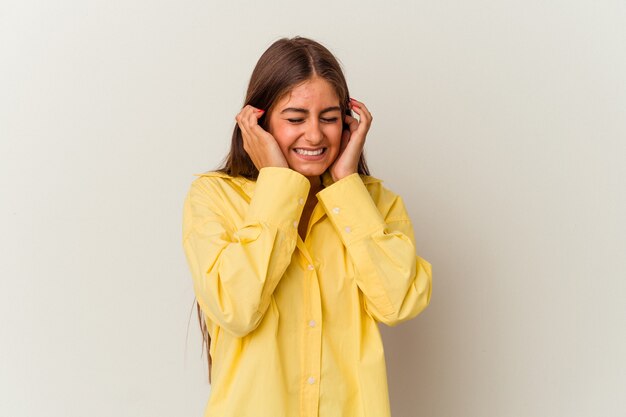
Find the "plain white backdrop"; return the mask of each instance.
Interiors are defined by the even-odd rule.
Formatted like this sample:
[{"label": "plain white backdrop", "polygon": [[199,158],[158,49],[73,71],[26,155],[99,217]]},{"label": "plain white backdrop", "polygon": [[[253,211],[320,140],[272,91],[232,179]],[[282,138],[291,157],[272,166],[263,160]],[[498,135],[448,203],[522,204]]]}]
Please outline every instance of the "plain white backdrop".
[{"label": "plain white backdrop", "polygon": [[300,35],[321,41],[342,60],[352,96],[366,103],[375,117],[365,150],[373,173],[404,198],[414,223],[419,254],[434,265],[432,304],[417,318],[394,328],[383,327],[393,417],[616,417],[626,415],[626,194],[626,4],[622,1],[364,1],[267,1],[27,0],[0,2],[0,415],[15,417],[201,416],[210,391],[195,313],[190,315],[194,296],[181,242],[182,202],[195,173],[215,168],[225,154],[252,68],[262,52],[278,37]]}]

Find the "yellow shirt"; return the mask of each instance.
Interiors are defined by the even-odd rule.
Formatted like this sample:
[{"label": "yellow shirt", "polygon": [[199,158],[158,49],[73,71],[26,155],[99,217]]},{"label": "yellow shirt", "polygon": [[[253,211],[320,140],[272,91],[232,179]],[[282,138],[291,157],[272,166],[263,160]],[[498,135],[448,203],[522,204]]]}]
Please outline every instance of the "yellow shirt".
[{"label": "yellow shirt", "polygon": [[201,173],[192,183],[183,210],[183,244],[192,276],[196,297],[205,316],[211,338],[212,382],[205,417],[389,417],[390,413],[384,351],[377,321],[392,326],[415,317],[429,304],[431,293],[431,265],[416,254],[412,225],[401,198],[386,188],[377,178],[353,174],[334,183],[328,172],[323,175],[324,188],[316,195],[318,202],[311,216],[304,242],[298,234],[298,223],[311,186],[306,177],[289,168],[267,167],[260,170],[257,182],[216,172]]}]

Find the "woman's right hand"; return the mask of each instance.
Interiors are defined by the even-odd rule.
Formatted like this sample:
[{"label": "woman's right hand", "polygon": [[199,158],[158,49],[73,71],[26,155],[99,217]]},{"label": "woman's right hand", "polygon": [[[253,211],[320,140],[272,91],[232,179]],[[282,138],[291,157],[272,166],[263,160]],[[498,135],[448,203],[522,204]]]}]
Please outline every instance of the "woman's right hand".
[{"label": "woman's right hand", "polygon": [[243,143],[244,149],[248,154],[258,170],[264,167],[289,167],[287,162],[278,144],[273,136],[258,124],[258,119],[263,115],[264,111],[253,107],[247,104],[237,115],[235,119],[242,133]]}]

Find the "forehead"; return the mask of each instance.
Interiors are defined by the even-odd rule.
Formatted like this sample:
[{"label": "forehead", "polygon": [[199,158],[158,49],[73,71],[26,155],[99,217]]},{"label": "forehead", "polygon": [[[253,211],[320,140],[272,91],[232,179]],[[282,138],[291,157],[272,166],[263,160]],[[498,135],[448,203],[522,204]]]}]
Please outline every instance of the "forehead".
[{"label": "forehead", "polygon": [[327,81],[321,78],[314,78],[294,87],[293,89],[278,100],[276,107],[281,108],[295,106],[304,108],[309,107],[313,108],[318,107],[322,107],[335,106],[339,104],[339,99],[332,85]]}]

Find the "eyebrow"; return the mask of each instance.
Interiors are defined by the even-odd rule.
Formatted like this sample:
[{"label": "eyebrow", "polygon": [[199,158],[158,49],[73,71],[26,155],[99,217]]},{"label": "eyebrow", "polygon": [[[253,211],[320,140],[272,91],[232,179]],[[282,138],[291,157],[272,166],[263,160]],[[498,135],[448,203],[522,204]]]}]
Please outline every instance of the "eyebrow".
[{"label": "eyebrow", "polygon": [[[296,112],[308,114],[309,110],[302,108],[289,107],[284,109],[280,112],[282,114],[288,112]],[[320,114],[332,111],[341,111],[341,109],[338,105],[333,107],[329,107],[321,111]]]}]

